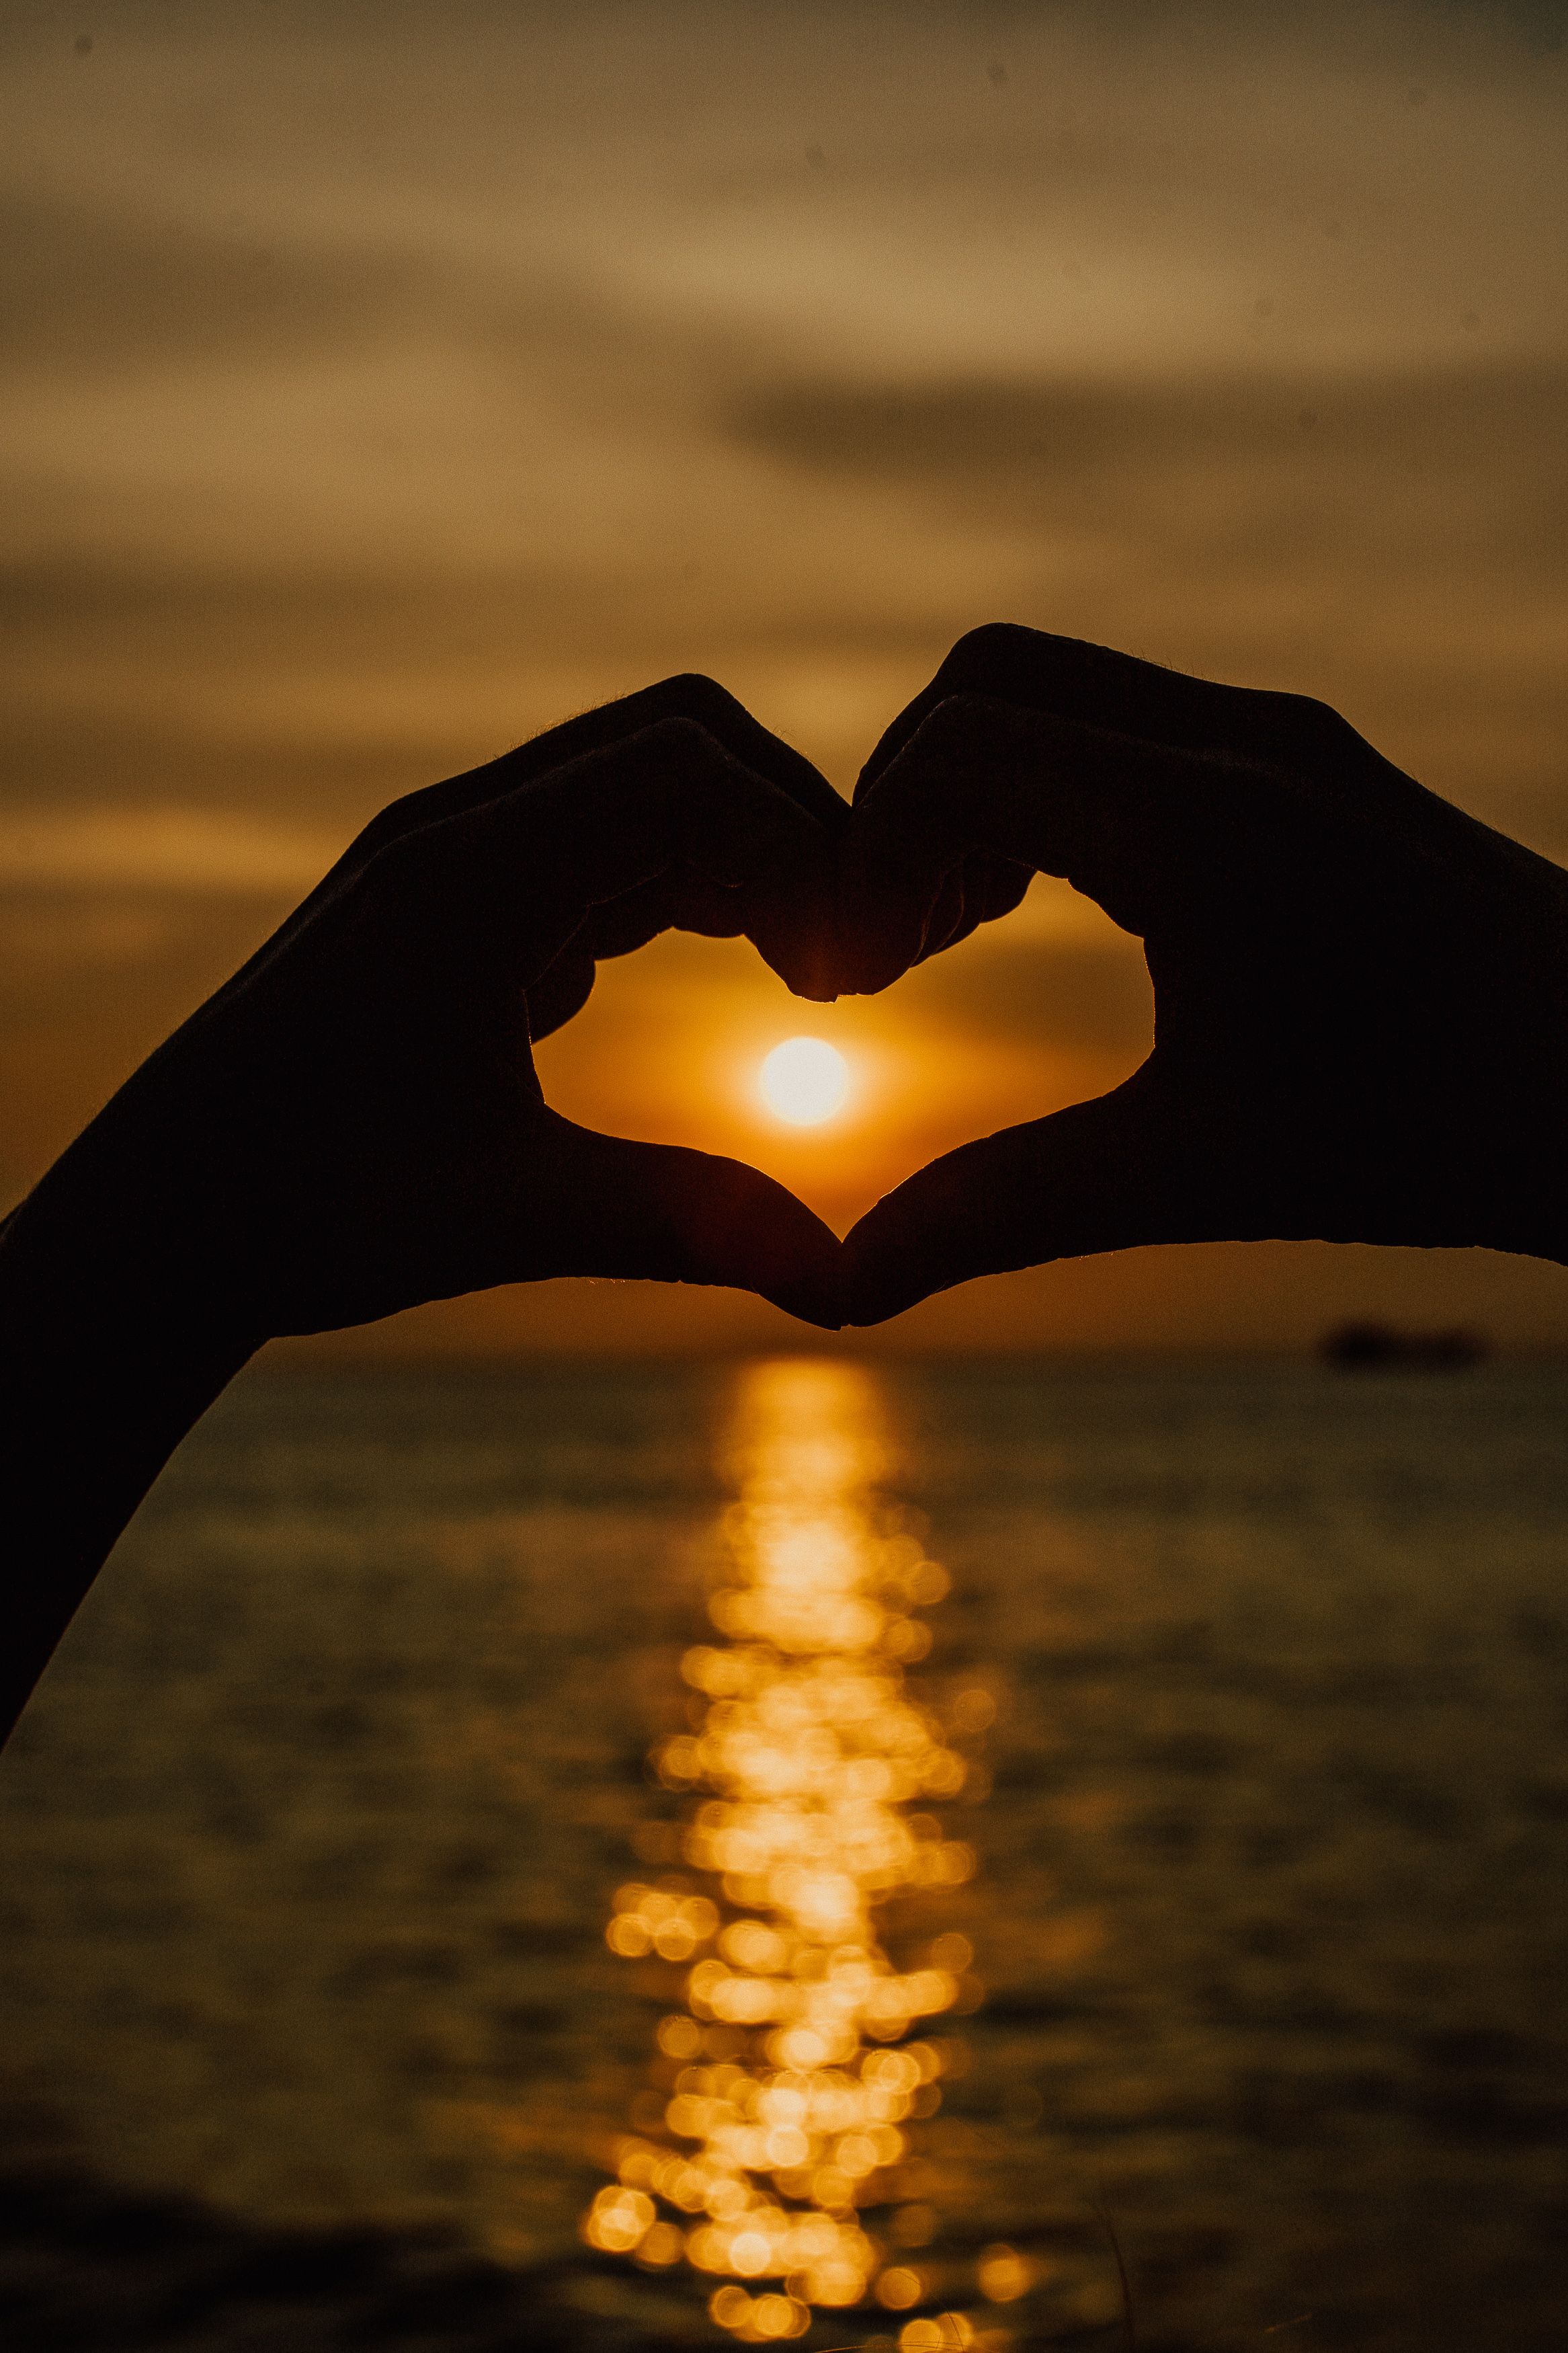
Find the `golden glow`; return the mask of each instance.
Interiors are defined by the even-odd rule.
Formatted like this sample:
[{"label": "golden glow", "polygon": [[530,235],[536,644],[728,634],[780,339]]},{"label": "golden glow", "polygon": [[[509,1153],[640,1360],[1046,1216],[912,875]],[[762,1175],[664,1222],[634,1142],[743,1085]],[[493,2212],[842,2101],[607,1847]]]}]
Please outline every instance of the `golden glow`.
[{"label": "golden glow", "polygon": [[759,1088],[766,1106],[778,1117],[794,1125],[820,1125],[841,1110],[848,1093],[850,1073],[844,1056],[827,1041],[803,1034],[780,1043],[763,1059],[759,1074]]},{"label": "golden glow", "polygon": [[[922,2274],[861,2221],[859,2210],[894,2204],[911,2122],[937,2107],[945,2055],[917,2030],[960,2002],[973,1954],[964,1936],[945,1933],[895,1968],[878,1937],[877,1909],[899,1893],[958,1886],[974,1869],[972,1852],[918,1808],[958,1794],[966,1771],[945,1727],[907,1691],[904,1666],[930,1649],[930,1630],[912,1611],[942,1600],[949,1580],[875,1492],[886,1459],[872,1380],[860,1367],[792,1360],[758,1366],[744,1381],[729,1465],[740,1499],[724,1514],[722,1565],[709,1613],[726,1643],[689,1649],[681,1673],[705,1704],[654,1758],[665,1786],[692,1798],[679,1843],[687,1873],[620,1888],[605,1938],[614,1952],[685,1965],[684,2006],[659,2024],[658,2077],[669,2092],[661,2135],[623,2143],[616,2184],[601,2190],[583,2226],[595,2247],[664,2265],[679,2239],[687,2263],[719,2278],[708,2308],[720,2326],[752,2344],[804,2335],[816,2309],[873,2304],[904,2313],[925,2296]],[[925,2242],[936,2228],[930,2209],[901,2206],[884,2228],[903,2246]],[[946,2313],[903,2343],[948,2347],[970,2341],[963,2316]],[[990,1717],[987,1695],[969,1690],[949,1712],[971,1732]]]}]

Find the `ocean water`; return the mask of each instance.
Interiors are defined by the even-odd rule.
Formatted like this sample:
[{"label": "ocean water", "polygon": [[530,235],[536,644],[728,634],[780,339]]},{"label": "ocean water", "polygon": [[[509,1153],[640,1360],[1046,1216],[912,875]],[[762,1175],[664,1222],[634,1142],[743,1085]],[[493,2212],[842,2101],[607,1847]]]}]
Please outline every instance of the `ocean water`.
[{"label": "ocean water", "polygon": [[[100,1581],[0,1766],[0,2337],[6,2348],[433,2346],[645,2348],[786,2337],[807,2348],[1283,2347],[1530,2353],[1568,2342],[1568,1368],[1505,1363],[1440,1377],[1273,1364],[879,1363],[806,1357],[767,1364],[559,1365],[492,1372],[244,1377],[182,1450]],[[796,2131],[817,2094],[863,2109]],[[759,2264],[786,2223],[809,2253]]]}]

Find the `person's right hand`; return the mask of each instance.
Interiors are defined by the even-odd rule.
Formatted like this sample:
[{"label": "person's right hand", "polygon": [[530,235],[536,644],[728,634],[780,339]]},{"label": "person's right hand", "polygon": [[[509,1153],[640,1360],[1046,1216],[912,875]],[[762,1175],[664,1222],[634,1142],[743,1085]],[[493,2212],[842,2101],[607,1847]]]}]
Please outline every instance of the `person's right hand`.
[{"label": "person's right hand", "polygon": [[1069,639],[998,625],[969,634],[883,739],[862,777],[844,859],[842,985],[872,990],[1016,902],[1036,870],[1066,878],[1143,943],[1156,997],[1155,1048],[1140,1071],[1109,1095],[967,1145],[931,1164],[876,1205],[847,1238],[844,1279],[847,1319],[871,1324],[971,1276],[1137,1244],[1274,1237],[1421,1245],[1482,1245],[1568,1261],[1568,874],[1432,795],[1382,758],[1333,711],[1308,699],[1220,687]]}]

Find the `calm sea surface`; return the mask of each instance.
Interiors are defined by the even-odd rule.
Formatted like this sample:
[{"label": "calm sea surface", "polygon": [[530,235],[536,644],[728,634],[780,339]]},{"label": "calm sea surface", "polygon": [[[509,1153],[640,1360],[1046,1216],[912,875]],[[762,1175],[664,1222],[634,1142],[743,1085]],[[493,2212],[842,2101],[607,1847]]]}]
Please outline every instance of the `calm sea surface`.
[{"label": "calm sea surface", "polygon": [[[1250,1365],[913,1366],[803,1359],[782,1366],[552,1366],[495,1374],[243,1379],[186,1444],[104,1576],[0,1767],[0,2338],[7,2346],[649,2348],[784,2337],[810,2348],[1129,2344],[1118,2244],[1141,2348],[1542,2348],[1568,2340],[1568,1370],[1504,1365],[1441,1377]],[[837,2134],[755,2140],[778,2086],[913,2083],[878,2055],[917,2049],[921,2083]],[[785,1818],[823,1831],[795,1876],[691,1844]],[[871,1968],[887,1999],[827,2031],[777,2005]],[[850,2250],[760,2273],[766,2232],[811,2218]],[[793,1510],[769,1620],[736,1559]],[[879,1697],[852,1756],[837,1721],[876,1660]],[[723,2239],[737,2181],[760,2222]],[[715,1936],[756,1922],[744,1968]]]}]

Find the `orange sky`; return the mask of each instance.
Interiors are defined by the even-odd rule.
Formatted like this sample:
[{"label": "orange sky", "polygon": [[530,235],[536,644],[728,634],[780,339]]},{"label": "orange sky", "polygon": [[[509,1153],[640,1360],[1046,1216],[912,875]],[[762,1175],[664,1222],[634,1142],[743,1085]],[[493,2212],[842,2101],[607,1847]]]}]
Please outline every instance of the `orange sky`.
[{"label": "orange sky", "polygon": [[[846,787],[882,725],[966,626],[1000,617],[1090,637],[1209,675],[1320,693],[1423,780],[1553,856],[1568,855],[1564,464],[1568,60],[1554,5],[1326,8],[757,5],[401,6],[396,0],[150,0],[132,10],[13,9],[1,30],[5,586],[14,656],[0,691],[0,1200],[14,1199],[137,1058],[250,948],[376,806],[583,707],[680,668],[711,670]],[[589,1009],[540,1055],[552,1099],[578,1117],[755,1156],[840,1222],[934,1149],[1111,1084],[1141,1058],[1150,1018],[1140,952],[1068,892],[1040,885],[1020,915],[873,1003],[796,1007],[742,948],[672,940],[605,973]],[[887,1345],[1296,1345],[1342,1312],[1474,1317],[1519,1340],[1568,1342],[1568,1272],[1487,1256],[1264,1247],[1138,1253],[973,1286],[903,1318]],[[358,1348],[767,1344],[795,1327],[752,1303],[616,1286],[554,1285],[424,1313],[360,1338]],[[754,1106],[749,1071],[769,1043],[802,1029],[844,1042],[863,1085],[842,1124],[793,1143]]]}]

